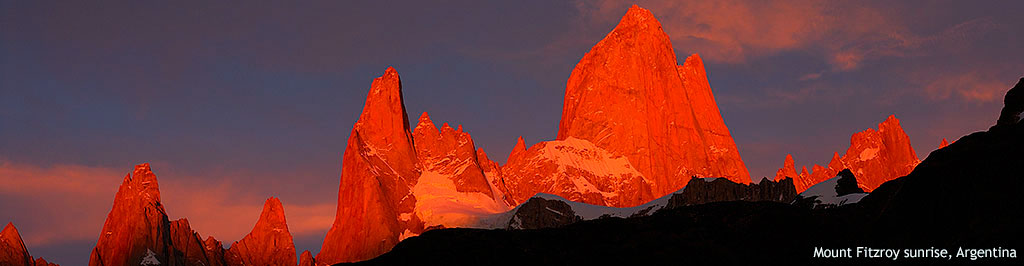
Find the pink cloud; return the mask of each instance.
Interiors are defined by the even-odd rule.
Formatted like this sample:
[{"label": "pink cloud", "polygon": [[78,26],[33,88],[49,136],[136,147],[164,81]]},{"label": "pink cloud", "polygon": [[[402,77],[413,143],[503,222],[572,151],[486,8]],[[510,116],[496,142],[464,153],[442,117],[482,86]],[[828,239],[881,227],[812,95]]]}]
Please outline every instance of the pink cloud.
[{"label": "pink cloud", "polygon": [[[937,33],[920,35],[912,33],[905,24],[907,19],[897,16],[893,10],[873,6],[860,2],[837,2],[804,0],[784,1],[685,1],[652,0],[640,1],[639,5],[650,10],[656,15],[678,50],[700,53],[707,61],[741,64],[753,58],[773,55],[781,52],[799,50],[815,53],[832,66],[833,71],[841,72],[858,69],[865,61],[881,57],[904,56],[922,47],[941,46],[953,49],[974,34],[980,34],[995,27],[995,23],[986,18],[972,20],[948,28]],[[576,5],[580,12],[579,19],[583,25],[602,25],[614,23],[631,4],[618,1],[581,1]]]},{"label": "pink cloud", "polygon": [[982,102],[1001,101],[1007,90],[1013,86],[1013,80],[999,77],[998,72],[973,70],[968,72],[940,75],[931,73],[921,74],[914,81],[921,85],[926,95],[933,99],[939,100],[943,100],[951,98],[956,98],[971,102]]},{"label": "pink cloud", "polygon": [[[71,241],[96,239],[110,210],[114,196],[123,178],[131,170],[130,166],[117,169],[76,165],[65,165],[41,166],[0,161],[0,197],[8,204],[18,204],[22,211],[11,213],[5,211],[0,218],[10,218],[19,228],[28,247]],[[289,195],[258,195],[250,191],[253,185],[239,184],[224,178],[206,178],[173,176],[161,172],[160,165],[153,165],[160,184],[162,201],[170,219],[188,218],[192,227],[204,237],[213,236],[227,245],[238,240],[250,231],[258,218],[265,198],[275,196],[282,198],[290,232],[295,236],[324,233],[333,221],[336,208],[336,201],[318,202],[289,203]]]}]

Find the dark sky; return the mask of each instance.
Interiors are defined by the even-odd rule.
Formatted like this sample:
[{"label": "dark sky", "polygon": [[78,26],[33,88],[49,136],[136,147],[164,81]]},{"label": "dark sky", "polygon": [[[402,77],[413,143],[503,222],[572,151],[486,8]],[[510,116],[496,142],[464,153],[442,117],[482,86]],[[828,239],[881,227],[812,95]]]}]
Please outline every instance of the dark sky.
[{"label": "dark sky", "polygon": [[[159,178],[164,202],[171,220],[187,216],[196,230],[229,244],[250,231],[267,196],[282,199],[298,249],[316,252],[334,216],[341,157],[348,135],[362,108],[371,81],[391,65],[400,72],[411,122],[426,110],[436,123],[462,124],[492,159],[503,163],[519,135],[530,144],[555,138],[567,77],[581,56],[608,33],[633,2],[603,1],[444,1],[440,3],[357,1],[287,3],[227,2],[124,3],[0,1],[0,222],[14,221],[33,255],[67,265],[86,263],[121,179],[138,163],[150,162]],[[718,105],[753,179],[773,175],[788,153],[801,165],[826,164],[834,151],[845,153],[851,133],[874,127],[892,113],[899,118],[921,160],[945,138],[951,140],[994,124],[1004,92],[1024,73],[1020,11],[1024,6],[1017,2],[986,2],[984,7],[968,1],[868,1],[844,2],[640,1],[639,5],[652,11],[671,37],[679,61],[696,52],[704,59]]]}]

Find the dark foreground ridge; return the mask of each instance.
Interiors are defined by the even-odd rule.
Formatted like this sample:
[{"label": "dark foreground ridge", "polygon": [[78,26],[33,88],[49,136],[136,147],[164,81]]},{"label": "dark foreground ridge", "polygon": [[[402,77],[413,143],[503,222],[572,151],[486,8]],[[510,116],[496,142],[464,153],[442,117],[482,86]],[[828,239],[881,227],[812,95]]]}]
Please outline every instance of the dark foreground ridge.
[{"label": "dark foreground ridge", "polygon": [[[1024,165],[1024,124],[1020,119],[1020,97],[1024,88],[1023,80],[1007,94],[1007,104],[994,128],[965,136],[944,148],[934,151],[908,175],[885,183],[855,204],[820,210],[814,210],[784,203],[732,201],[668,208],[646,217],[612,218],[583,221],[562,227],[531,230],[446,229],[429,231],[400,243],[390,252],[360,264],[383,265],[430,264],[434,263],[487,265],[491,264],[544,265],[560,264],[659,263],[686,263],[726,265],[741,263],[850,264],[934,264],[939,263],[1020,264],[1021,258],[971,258],[954,257],[950,260],[931,258],[904,258],[902,249],[946,249],[955,256],[958,249],[1014,249],[1021,252],[1023,235],[1021,214]],[[839,249],[863,247],[900,249],[901,257],[896,261],[886,258],[813,258],[815,247]]]}]

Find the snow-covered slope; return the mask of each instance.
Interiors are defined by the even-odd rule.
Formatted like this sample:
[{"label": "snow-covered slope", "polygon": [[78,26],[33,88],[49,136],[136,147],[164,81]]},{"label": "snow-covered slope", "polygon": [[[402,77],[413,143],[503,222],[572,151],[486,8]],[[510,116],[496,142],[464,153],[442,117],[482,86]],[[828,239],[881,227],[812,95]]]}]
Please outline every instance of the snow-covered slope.
[{"label": "snow-covered slope", "polygon": [[525,150],[510,155],[508,164],[502,167],[511,196],[519,203],[525,202],[538,193],[558,195],[569,200],[607,206],[635,206],[645,203],[651,196],[651,181],[633,167],[626,157],[614,155],[586,140],[570,137],[564,140],[541,142]]}]

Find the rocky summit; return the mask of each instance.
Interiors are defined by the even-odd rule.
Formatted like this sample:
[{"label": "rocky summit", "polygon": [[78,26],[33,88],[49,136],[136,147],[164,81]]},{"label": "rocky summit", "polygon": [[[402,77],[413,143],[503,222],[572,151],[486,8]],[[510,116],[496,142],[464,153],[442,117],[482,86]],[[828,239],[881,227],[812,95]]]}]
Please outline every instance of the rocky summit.
[{"label": "rocky summit", "polygon": [[171,239],[169,221],[160,199],[160,194],[156,177],[148,163],[136,166],[133,172],[125,177],[115,196],[113,206],[105,222],[96,245],[92,252],[89,266],[138,265],[147,262],[155,261],[167,265],[174,265],[180,263],[181,257],[175,256],[174,248]]},{"label": "rocky summit", "polygon": [[286,266],[296,265],[296,252],[291,235],[288,228],[282,203],[276,198],[272,197],[266,200],[259,218],[251,232],[240,240],[232,244],[224,255],[227,265],[249,265]]},{"label": "rocky summit", "polygon": [[32,266],[34,263],[17,229],[12,223],[8,223],[0,233],[0,265],[23,266]]},{"label": "rocky summit", "polygon": [[620,207],[635,206],[680,189],[693,177],[724,177],[739,183],[750,183],[750,177],[719,111],[707,79],[703,63],[698,55],[692,55],[680,66],[668,36],[651,12],[634,5],[611,32],[588,52],[576,66],[567,82],[562,115],[556,140],[538,143],[527,149],[520,138],[502,171],[514,200],[521,203],[536,193],[548,193],[591,204]]}]

